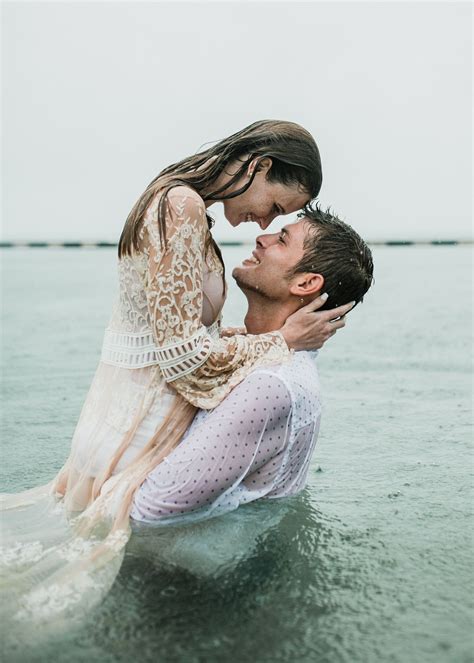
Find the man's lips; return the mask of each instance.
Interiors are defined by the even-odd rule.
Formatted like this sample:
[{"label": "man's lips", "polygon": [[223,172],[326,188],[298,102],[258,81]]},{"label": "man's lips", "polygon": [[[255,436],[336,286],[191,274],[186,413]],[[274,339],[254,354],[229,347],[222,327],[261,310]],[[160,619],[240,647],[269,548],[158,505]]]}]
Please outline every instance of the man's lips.
[{"label": "man's lips", "polygon": [[256,266],[260,265],[261,261],[260,257],[258,256],[257,251],[254,250],[252,253],[252,256],[244,260],[243,263],[245,265],[249,265]]}]

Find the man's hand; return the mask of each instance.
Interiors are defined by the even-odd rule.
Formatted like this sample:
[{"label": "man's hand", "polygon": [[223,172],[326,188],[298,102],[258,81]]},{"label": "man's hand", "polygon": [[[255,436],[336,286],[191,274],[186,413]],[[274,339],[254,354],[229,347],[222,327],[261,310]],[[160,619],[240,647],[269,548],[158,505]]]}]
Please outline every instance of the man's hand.
[{"label": "man's hand", "polygon": [[223,337],[231,337],[237,335],[246,335],[247,331],[245,327],[225,327],[220,330],[220,336]]},{"label": "man's hand", "polygon": [[318,312],[319,308],[324,304],[328,296],[323,294],[290,316],[280,330],[289,348],[297,350],[313,350],[321,348],[328,339],[335,334],[337,330],[345,326],[345,315],[355,306],[354,302],[332,309]]}]

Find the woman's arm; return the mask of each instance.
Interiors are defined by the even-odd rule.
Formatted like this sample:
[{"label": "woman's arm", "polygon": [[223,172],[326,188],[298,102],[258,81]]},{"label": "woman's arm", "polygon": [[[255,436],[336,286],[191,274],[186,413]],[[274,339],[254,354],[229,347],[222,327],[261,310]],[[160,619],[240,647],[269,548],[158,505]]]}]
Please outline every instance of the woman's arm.
[{"label": "woman's arm", "polygon": [[168,195],[168,210],[166,222],[167,244],[165,251],[159,235],[156,220],[156,203],[150,209],[145,218],[143,239],[148,257],[148,270],[145,290],[155,343],[158,349],[158,361],[164,377],[188,401],[201,408],[211,409],[221,402],[231,389],[243,380],[254,367],[281,363],[290,356],[290,351],[280,332],[256,335],[237,335],[226,338],[213,339],[201,321],[202,312],[204,255],[209,232],[207,223],[204,203],[198,194],[188,187],[180,186],[172,189]]},{"label": "woman's arm", "polygon": [[330,323],[330,319],[342,314],[339,309],[316,314],[317,303],[313,302],[290,317],[282,330],[259,335],[241,334],[213,339],[201,321],[202,312],[204,256],[209,235],[204,202],[195,191],[185,186],[172,188],[167,197],[168,205],[166,224],[166,250],[159,235],[156,213],[157,201],[150,208],[145,218],[143,239],[148,256],[148,271],[145,289],[155,343],[158,349],[158,362],[164,377],[189,402],[202,409],[212,409],[255,368],[282,363],[290,357],[290,349],[317,348],[345,322]]}]

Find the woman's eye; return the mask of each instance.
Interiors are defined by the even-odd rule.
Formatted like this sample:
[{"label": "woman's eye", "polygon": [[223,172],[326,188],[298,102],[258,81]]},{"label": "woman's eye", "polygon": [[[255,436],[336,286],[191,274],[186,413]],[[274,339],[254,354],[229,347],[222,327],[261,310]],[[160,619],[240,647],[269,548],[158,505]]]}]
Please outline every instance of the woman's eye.
[{"label": "woman's eye", "polygon": [[285,243],[284,240],[284,236],[282,235],[280,235],[278,239],[278,241],[284,244]]}]

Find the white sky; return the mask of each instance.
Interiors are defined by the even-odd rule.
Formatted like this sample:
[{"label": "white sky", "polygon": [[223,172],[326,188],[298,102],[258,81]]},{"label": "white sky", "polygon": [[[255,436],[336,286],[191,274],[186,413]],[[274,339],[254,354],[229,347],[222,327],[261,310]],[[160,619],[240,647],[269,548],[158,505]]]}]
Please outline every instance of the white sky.
[{"label": "white sky", "polygon": [[[289,119],[303,124],[315,137],[322,153],[324,180],[321,198],[368,239],[468,238],[471,231],[471,3],[299,2],[174,2],[9,2],[3,4],[3,240],[117,240],[132,203],[161,168],[197,150],[205,142],[222,138],[255,120],[265,118]],[[219,206],[214,206],[217,239],[252,239],[259,229],[251,223],[233,230],[224,219]]]}]

